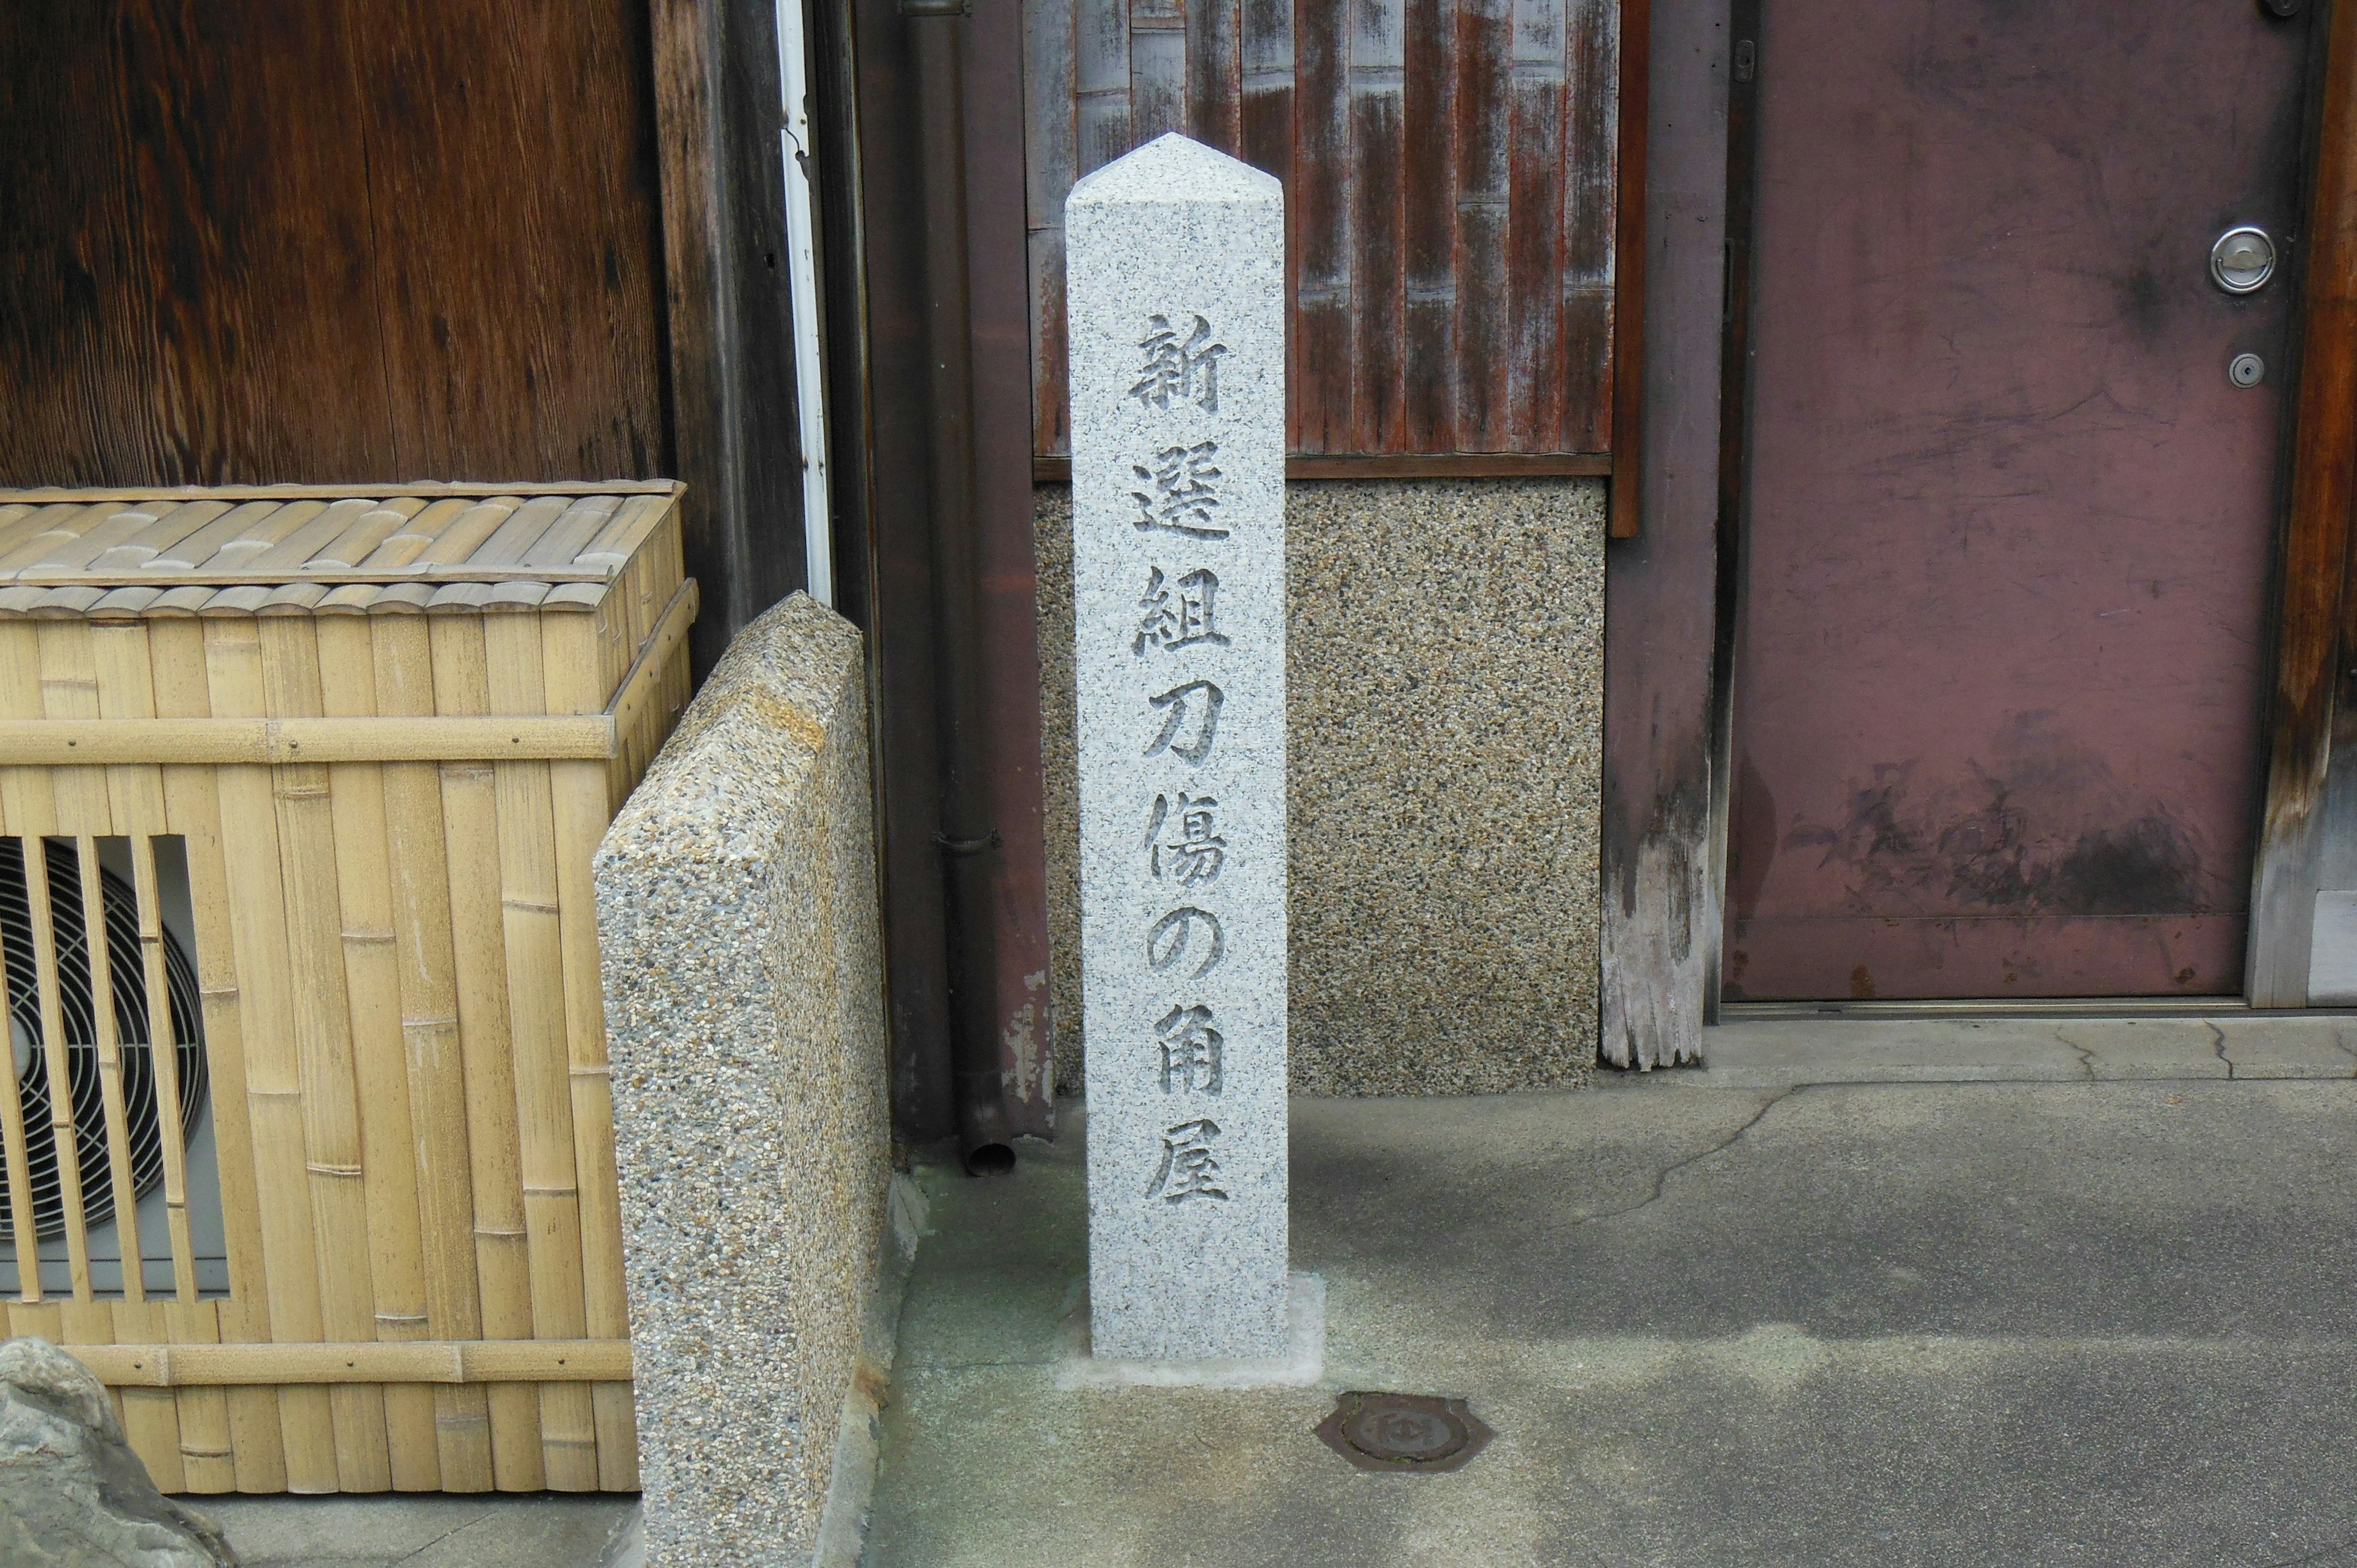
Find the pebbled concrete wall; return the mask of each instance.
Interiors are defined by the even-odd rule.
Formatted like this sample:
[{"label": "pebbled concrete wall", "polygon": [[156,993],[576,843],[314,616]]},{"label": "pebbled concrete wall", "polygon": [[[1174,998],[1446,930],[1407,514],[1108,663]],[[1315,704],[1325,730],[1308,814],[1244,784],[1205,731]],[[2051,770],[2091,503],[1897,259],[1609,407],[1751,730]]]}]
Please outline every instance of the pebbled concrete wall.
[{"label": "pebbled concrete wall", "polygon": [[889,1171],[887,1051],[872,837],[867,724],[860,637],[848,624],[799,594],[748,626],[733,642],[603,840],[595,872],[621,1192],[649,1562],[708,1567],[812,1561],[847,1400],[855,1399],[863,1313],[876,1286]]},{"label": "pebbled concrete wall", "polygon": [[[1288,757],[1291,1087],[1312,1094],[1457,1094],[1579,1084],[1591,1073],[1597,1037],[1605,486],[1597,479],[1297,481],[1288,487]],[[1067,1093],[1082,1088],[1076,786],[1074,778],[1070,490],[1054,485],[1035,492],[1056,1079]]]}]

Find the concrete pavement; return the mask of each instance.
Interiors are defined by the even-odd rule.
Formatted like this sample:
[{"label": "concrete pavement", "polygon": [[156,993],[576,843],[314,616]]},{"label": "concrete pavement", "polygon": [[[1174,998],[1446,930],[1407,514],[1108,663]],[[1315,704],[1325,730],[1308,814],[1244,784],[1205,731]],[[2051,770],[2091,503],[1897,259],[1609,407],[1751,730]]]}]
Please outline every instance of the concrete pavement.
[{"label": "concrete pavement", "polygon": [[247,1568],[597,1568],[626,1563],[636,1497],[496,1494],[477,1496],[213,1497],[187,1499],[219,1521]]},{"label": "concrete pavement", "polygon": [[[1390,1564],[1900,1565],[2357,1566],[2357,1060],[2303,1041],[2253,1042],[2252,1059],[2310,1053],[2337,1080],[2224,1077],[1725,1086],[1701,1071],[1614,1079],[1592,1092],[1435,1101],[1295,1101],[1295,1265],[1324,1275],[1330,1303],[1323,1389],[1244,1391],[1055,1388],[1060,1317],[1078,1305],[1086,1238],[1080,1115],[1059,1146],[1027,1144],[1014,1177],[986,1182],[926,1171],[933,1217],[907,1304],[866,1561],[882,1568],[1316,1568]],[[1467,1396],[1498,1438],[1463,1471],[1426,1477],[1351,1470],[1310,1433],[1344,1388]]]}]

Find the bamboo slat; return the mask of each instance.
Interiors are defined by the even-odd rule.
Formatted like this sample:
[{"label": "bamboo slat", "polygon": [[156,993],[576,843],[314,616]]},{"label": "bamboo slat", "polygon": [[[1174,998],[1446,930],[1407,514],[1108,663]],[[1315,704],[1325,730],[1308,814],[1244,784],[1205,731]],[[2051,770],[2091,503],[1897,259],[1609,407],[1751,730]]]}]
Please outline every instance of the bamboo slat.
[{"label": "bamboo slat", "polygon": [[[0,719],[38,720],[44,716],[38,627],[30,622],[0,622]],[[36,835],[56,832],[54,774],[49,768],[11,765],[0,768],[0,824],[11,834]]]},{"label": "bamboo slat", "polygon": [[[466,1084],[461,1063],[442,795],[438,768],[431,763],[395,763],[382,768],[399,1001],[414,1142],[428,1332],[439,1339],[471,1339],[482,1333]],[[436,1443],[443,1490],[482,1492],[494,1487],[488,1396],[479,1387],[435,1390]],[[421,617],[382,620],[371,629],[377,712],[386,715],[426,715],[435,712],[434,675],[426,622]]]},{"label": "bamboo slat", "polygon": [[[109,1344],[115,1340],[115,1315],[120,1304],[103,1300],[83,1298],[59,1301],[53,1305],[58,1329],[56,1337],[62,1343]],[[129,1428],[130,1422],[124,1390],[109,1387],[108,1393],[118,1421]],[[142,1435],[152,1447],[157,1436],[152,1408],[138,1409]]]},{"label": "bamboo slat", "polygon": [[[178,1398],[169,1389],[125,1388],[118,1391],[126,1438],[160,1491],[178,1492],[188,1490],[182,1453],[181,1423]],[[112,1304],[111,1339],[138,1343],[168,1339],[166,1302],[123,1302]]]},{"label": "bamboo slat", "polygon": [[[186,1491],[216,1495],[238,1489],[238,1464],[228,1390],[215,1386],[192,1385],[179,1388],[176,1393],[178,1412],[179,1456]],[[220,1340],[219,1316],[215,1302],[178,1301],[161,1306],[170,1342],[177,1345],[216,1345]],[[267,1397],[267,1389],[248,1389],[244,1393]]]},{"label": "bamboo slat", "polygon": [[[0,1056],[0,1155],[4,1155],[8,1186],[13,1256],[18,1262],[18,1295],[26,1302],[39,1302],[43,1294],[38,1262],[38,1221],[31,1197],[30,1149],[21,1086],[16,1072],[14,1048]],[[8,955],[5,940],[0,940],[0,976],[5,976]],[[42,1131],[36,1127],[30,1131],[37,1135]]]},{"label": "bamboo slat", "polygon": [[387,570],[405,566],[415,560],[453,524],[467,514],[473,507],[468,499],[448,497],[432,501],[410,518],[405,525],[384,537],[365,556],[341,564],[352,569]]},{"label": "bamboo slat", "polygon": [[[579,1190],[585,1332],[593,1338],[622,1338],[629,1333],[610,1087],[591,873],[592,857],[615,809],[605,766],[586,761],[550,764],[567,1070]],[[553,713],[577,712],[600,701],[605,688],[595,646],[597,628],[582,616],[541,618],[547,708]],[[601,1488],[622,1491],[637,1486],[635,1421],[629,1383],[596,1383],[591,1390]]]},{"label": "bamboo slat", "polygon": [[[581,1228],[569,1076],[556,859],[549,766],[546,762],[499,762],[493,768],[499,811],[499,875],[507,969],[507,991],[532,1278],[534,1334],[546,1339],[586,1337]],[[488,700],[500,712],[533,711],[546,706],[541,617],[494,613],[483,619]],[[542,1439],[546,1483],[553,1490],[589,1490],[597,1487],[596,1435],[588,1390],[571,1384],[542,1389]]]},{"label": "bamboo slat", "polygon": [[[328,768],[336,875],[355,1079],[363,1111],[360,1124],[376,1338],[421,1341],[429,1336],[410,1097],[393,926],[393,877],[388,861],[383,770],[362,763]],[[324,618],[313,623],[317,639],[322,707],[332,716],[373,716],[377,709],[371,623],[358,618]],[[392,1383],[383,1390],[393,1488],[404,1491],[434,1490],[439,1484],[433,1393],[423,1387]]]},{"label": "bamboo slat", "polygon": [[[231,1294],[212,1315],[209,1337],[230,1342],[266,1342],[274,1331],[246,1067],[235,926],[232,920],[217,771],[209,767],[167,767],[163,770],[167,823],[180,842],[186,860],[204,1045],[210,1081],[217,1170]],[[279,1394],[274,1388],[248,1386],[226,1390],[221,1403],[229,1455],[230,1489],[255,1493],[283,1492],[288,1484]],[[158,622],[149,631],[157,712],[163,716],[206,716],[211,701],[203,631],[198,621]]]},{"label": "bamboo slat", "polygon": [[145,1303],[143,1251],[137,1221],[137,1201],[124,1090],[122,1050],[114,1001],[102,872],[95,838],[84,835],[76,842],[84,954],[91,988],[95,1055],[99,1071],[108,1180],[113,1210],[122,1292],[127,1303]]},{"label": "bamboo slat", "polygon": [[[171,1015],[155,837],[145,833],[131,840],[152,1069],[156,1083],[167,1231],[176,1297],[184,1303],[197,1300],[198,1284],[188,1204],[186,1131],[183,1123],[177,1029]],[[159,774],[157,822],[162,822],[161,782]]]},{"label": "bamboo slat", "polygon": [[133,580],[180,582],[199,565],[214,560],[230,545],[249,542],[260,548],[274,544],[325,510],[325,501],[307,499],[279,507],[259,502],[239,507],[173,546],[152,556]]},{"label": "bamboo slat", "polygon": [[[44,718],[54,721],[100,721],[93,628],[86,621],[42,622],[38,628]],[[65,834],[106,833],[113,831],[104,770],[92,767],[59,767],[52,770],[58,831]]]},{"label": "bamboo slat", "polygon": [[[534,1332],[512,1048],[507,1015],[505,944],[499,878],[498,800],[491,765],[464,761],[440,767],[458,1018],[467,1098],[482,1332],[487,1338],[529,1339]],[[427,618],[436,713],[456,715],[485,714],[490,704],[482,621],[479,617],[452,615]],[[535,1391],[506,1387],[490,1391],[494,1482],[500,1490],[539,1490],[546,1484]]]},{"label": "bamboo slat", "polygon": [[[21,764],[39,765],[76,775],[101,771],[80,764],[293,765],[306,763],[573,758],[603,760],[616,750],[614,724],[605,714],[559,717],[494,715],[414,724],[391,719],[347,717],[35,720],[0,719],[0,753]],[[94,821],[83,806],[71,821]]]},{"label": "bamboo slat", "polygon": [[[334,829],[326,766],[311,764],[274,768],[272,789],[279,835],[307,1183],[313,1210],[323,1331],[332,1340],[358,1340],[374,1335],[374,1299],[349,993],[345,980]],[[339,1386],[330,1391],[339,1483],[345,1491],[382,1491],[392,1484],[382,1389]],[[317,640],[310,619],[278,618],[259,621],[265,699],[272,712],[317,717],[322,707]]]},{"label": "bamboo slat", "polygon": [[70,545],[89,527],[116,510],[85,499],[63,505],[46,507],[31,525],[12,540],[5,554],[0,556],[0,570],[39,559],[46,552]]},{"label": "bamboo slat", "polygon": [[62,1011],[47,839],[30,835],[21,841],[33,938],[42,1051],[49,1086],[50,1137],[55,1155],[68,1253],[71,1297],[79,1302],[92,1299],[92,1290],[76,1126],[74,1122],[67,1043]]},{"label": "bamboo slat", "polygon": [[362,1384],[398,1380],[436,1385],[573,1384],[630,1378],[632,1354],[628,1339],[568,1340],[481,1340],[229,1345],[193,1343],[109,1343],[102,1340],[66,1345],[108,1387],[161,1389],[242,1385]]},{"label": "bamboo slat", "polygon": [[153,525],[157,516],[145,510],[93,506],[63,521],[55,531],[35,537],[11,557],[27,564],[48,565],[69,570],[86,564],[105,549]]},{"label": "bamboo slat", "polygon": [[[260,766],[218,768],[221,844],[226,865],[229,924],[233,934],[255,1179],[264,1251],[262,1283],[269,1300],[271,1334],[281,1342],[316,1342],[325,1337],[306,1153],[302,1076],[296,1039],[286,908],[272,769]],[[279,1389],[287,1488],[300,1492],[333,1492],[339,1485],[336,1423],[324,1386]],[[259,716],[266,712],[259,624],[252,620],[219,619],[204,622],[203,642],[213,714],[221,716]]]},{"label": "bamboo slat", "polygon": [[[92,623],[91,639],[100,724],[156,723],[149,640],[146,627],[135,622]],[[163,809],[160,757],[148,756],[110,768],[106,775],[111,815],[118,833],[137,834],[162,831]],[[0,754],[18,756],[0,742]]]},{"label": "bamboo slat", "polygon": [[12,555],[28,540],[51,529],[58,521],[82,510],[81,504],[59,502],[43,504],[18,500],[0,508],[0,560]]},{"label": "bamboo slat", "polygon": [[[514,493],[516,486],[465,481],[407,480],[395,485],[284,483],[264,485],[69,488],[28,488],[0,491],[0,501],[47,506],[65,503],[78,509],[99,501],[135,502],[155,499],[373,499],[393,494],[418,497],[485,497]],[[678,496],[685,488],[676,480],[535,481],[527,488],[533,492],[554,495],[615,494]]]},{"label": "bamboo slat", "polygon": [[[236,508],[225,499],[210,499],[177,503],[163,503],[156,522],[94,557],[90,565],[98,570],[124,569],[144,564]],[[157,511],[157,507],[142,507],[142,510]]]}]

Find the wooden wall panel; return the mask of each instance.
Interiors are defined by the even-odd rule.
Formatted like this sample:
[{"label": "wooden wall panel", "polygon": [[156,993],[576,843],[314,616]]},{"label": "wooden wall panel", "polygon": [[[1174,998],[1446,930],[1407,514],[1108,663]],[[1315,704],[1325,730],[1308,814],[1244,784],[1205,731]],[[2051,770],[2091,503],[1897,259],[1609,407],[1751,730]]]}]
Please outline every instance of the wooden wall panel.
[{"label": "wooden wall panel", "polygon": [[230,6],[156,0],[19,0],[0,16],[0,485],[649,477],[667,467],[660,342],[661,271],[646,7],[633,0],[528,0],[490,7],[429,0],[249,0]]},{"label": "wooden wall panel", "polygon": [[1279,176],[1288,191],[1291,447],[1297,456],[1605,456],[1612,448],[1620,0],[1025,0],[1035,455],[1051,460],[1068,452],[1061,207],[1073,181],[1157,134],[1178,130]]},{"label": "wooden wall panel", "polygon": [[694,631],[694,668],[707,672],[739,628],[805,583],[801,427],[796,398],[775,7],[772,0],[649,0],[655,122],[658,125],[673,473],[689,486],[683,507],[689,570],[705,585],[705,609]]}]

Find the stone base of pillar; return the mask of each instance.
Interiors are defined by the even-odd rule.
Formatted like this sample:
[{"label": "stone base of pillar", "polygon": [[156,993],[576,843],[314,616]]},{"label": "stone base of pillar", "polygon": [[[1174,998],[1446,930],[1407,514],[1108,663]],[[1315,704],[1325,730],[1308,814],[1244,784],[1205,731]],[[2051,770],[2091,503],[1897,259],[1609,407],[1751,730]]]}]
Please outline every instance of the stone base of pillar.
[{"label": "stone base of pillar", "polygon": [[1063,1317],[1055,1379],[1059,1390],[1125,1387],[1193,1387],[1238,1389],[1317,1386],[1324,1377],[1325,1287],[1320,1275],[1293,1271],[1288,1281],[1286,1350],[1283,1358],[1185,1360],[1128,1360],[1091,1355],[1089,1304],[1083,1285],[1074,1306]]}]

